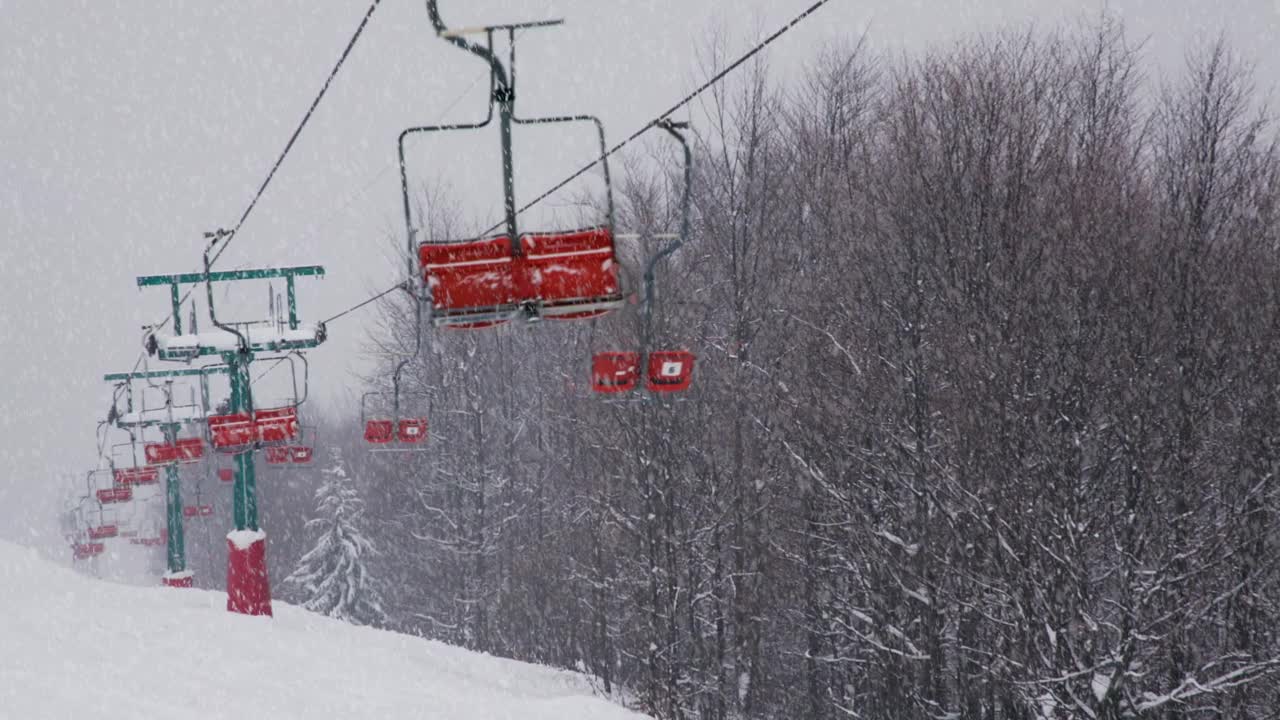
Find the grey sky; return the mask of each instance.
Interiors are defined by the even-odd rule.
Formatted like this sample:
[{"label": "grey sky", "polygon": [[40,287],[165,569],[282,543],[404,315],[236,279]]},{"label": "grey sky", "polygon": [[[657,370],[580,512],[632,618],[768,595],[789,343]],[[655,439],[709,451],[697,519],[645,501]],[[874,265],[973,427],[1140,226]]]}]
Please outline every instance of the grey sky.
[{"label": "grey sky", "polygon": [[[0,537],[23,539],[47,525],[57,472],[84,471],[95,463],[94,428],[110,397],[100,374],[130,367],[139,353],[139,326],[165,315],[165,292],[135,290],[135,274],[197,270],[201,231],[234,223],[310,101],[367,4],[366,0],[242,0],[231,2],[128,0],[0,0],[0,384]],[[406,125],[472,118],[484,108],[483,66],[431,36],[422,0],[388,0],[222,266],[321,263],[329,269],[329,279],[302,288],[302,310],[311,319],[326,317],[396,280],[384,239],[400,235],[394,136]],[[623,137],[691,88],[707,31],[721,27],[731,56],[808,5],[812,0],[440,0],[447,21],[455,25],[564,16],[569,25],[522,44],[520,104],[527,114],[581,110],[601,115],[613,140]],[[1034,0],[836,0],[778,43],[769,58],[781,74],[793,71],[821,43],[869,29],[874,48],[912,52],[968,32],[1029,23],[1050,27],[1098,12],[1103,2]],[[1155,73],[1175,68],[1185,48],[1223,31],[1242,54],[1258,63],[1257,83],[1270,90],[1280,76],[1280,0],[1113,0],[1107,4],[1146,45]],[[328,345],[312,354],[313,389],[322,399],[340,396],[360,368],[361,315],[334,324]],[[537,136],[521,144],[520,195],[526,198],[591,157],[583,138]],[[480,189],[496,187],[496,153],[473,154],[465,144],[435,144],[418,154],[420,176],[448,172],[462,196],[489,198]]]}]

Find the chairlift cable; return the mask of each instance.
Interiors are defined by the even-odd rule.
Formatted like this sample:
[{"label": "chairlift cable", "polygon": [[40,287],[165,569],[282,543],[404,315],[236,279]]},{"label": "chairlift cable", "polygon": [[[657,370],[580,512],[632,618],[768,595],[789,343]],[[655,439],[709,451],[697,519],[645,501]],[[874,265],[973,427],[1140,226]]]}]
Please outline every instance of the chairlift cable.
[{"label": "chairlift cable", "polygon": [[226,236],[222,245],[211,259],[210,266],[215,263],[244,224],[254,209],[322,100],[376,11],[381,4],[381,0],[373,0],[324,83],[281,153],[236,224]]},{"label": "chairlift cable", "polygon": [[[831,0],[819,0],[718,73],[684,98],[598,157],[517,210],[517,215],[526,211],[589,171],[594,167],[652,128],[657,127],[672,114],[696,98],[781,36],[793,28]],[[486,235],[502,227],[503,223],[498,223],[480,235]]]},{"label": "chairlift cable", "polygon": [[[217,261],[235,234],[243,225],[250,215],[320,103],[380,4],[382,0],[373,0],[323,85],[280,155],[241,216],[234,229],[225,235],[223,244],[214,255],[210,264]],[[172,318],[171,313],[161,320],[148,326],[152,330],[158,329],[169,323]],[[131,372],[136,372],[142,364],[146,354],[145,349],[139,356]],[[186,291],[179,302],[179,306],[189,298],[195,287]]]}]

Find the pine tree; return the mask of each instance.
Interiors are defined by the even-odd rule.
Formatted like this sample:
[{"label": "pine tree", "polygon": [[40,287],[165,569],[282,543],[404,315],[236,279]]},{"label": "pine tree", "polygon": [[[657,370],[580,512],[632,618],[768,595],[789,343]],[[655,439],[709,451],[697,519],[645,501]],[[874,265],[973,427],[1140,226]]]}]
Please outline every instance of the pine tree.
[{"label": "pine tree", "polygon": [[306,609],[357,624],[379,623],[385,621],[380,595],[368,572],[365,561],[377,552],[372,542],[362,531],[360,523],[364,508],[353,481],[346,472],[340,449],[332,448],[330,452],[331,466],[322,471],[324,480],[316,492],[317,516],[307,522],[308,531],[319,533],[314,547],[301,558],[297,568],[285,579],[285,584],[301,596],[301,603]]}]

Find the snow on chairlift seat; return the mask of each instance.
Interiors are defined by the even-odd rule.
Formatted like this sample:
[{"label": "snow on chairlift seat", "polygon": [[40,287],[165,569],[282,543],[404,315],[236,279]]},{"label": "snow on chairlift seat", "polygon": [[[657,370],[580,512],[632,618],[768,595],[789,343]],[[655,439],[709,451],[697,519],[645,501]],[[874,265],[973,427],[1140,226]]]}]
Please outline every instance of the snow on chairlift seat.
[{"label": "snow on chairlift seat", "polygon": [[459,328],[482,328],[505,322],[528,308],[538,317],[573,319],[595,317],[623,305],[614,253],[614,237],[607,227],[599,227],[562,233],[533,233],[520,235],[520,256],[513,256],[509,237],[501,236],[460,243],[421,243],[419,257],[425,283],[431,295],[431,315],[433,324]]},{"label": "snow on chairlift seat", "polygon": [[522,300],[536,303],[542,316],[554,319],[584,319],[598,316],[623,305],[612,233],[606,226],[582,230],[558,233],[531,233],[520,236],[522,257],[517,270],[517,291]]},{"label": "snow on chairlift seat", "polygon": [[434,324],[462,328],[485,327],[505,322],[519,311],[509,239],[506,235],[472,241],[453,243],[420,243],[419,258],[426,286],[431,294],[431,317]]},{"label": "snow on chairlift seat", "polygon": [[[252,347],[272,351],[283,351],[313,346],[324,339],[325,331],[320,323],[300,323],[297,329],[282,327],[273,322],[259,325],[249,325],[238,328]],[[221,329],[214,329],[199,333],[178,335],[158,334],[154,337],[160,358],[168,360],[187,360],[197,357],[205,350],[232,352],[239,348],[239,339],[235,334]]]},{"label": "snow on chairlift seat", "polygon": [[260,409],[251,413],[235,413],[209,417],[208,424],[212,444],[215,450],[226,452],[240,452],[257,444],[276,445],[289,442],[298,436],[297,408],[293,406],[279,408]]},{"label": "snow on chairlift seat", "polygon": [[203,441],[199,438],[180,438],[173,444],[164,443],[148,444],[144,447],[144,454],[147,464],[152,465],[167,464],[172,462],[187,463],[195,462],[202,458],[204,453]]}]

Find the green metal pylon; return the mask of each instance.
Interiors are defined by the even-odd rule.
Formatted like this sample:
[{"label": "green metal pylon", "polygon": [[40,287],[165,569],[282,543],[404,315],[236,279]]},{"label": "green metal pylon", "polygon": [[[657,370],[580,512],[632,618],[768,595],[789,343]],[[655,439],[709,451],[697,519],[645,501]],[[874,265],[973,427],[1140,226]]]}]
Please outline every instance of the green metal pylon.
[{"label": "green metal pylon", "polygon": [[[256,476],[253,451],[250,449],[235,455],[235,461],[233,495],[233,519],[236,530],[259,530],[256,493]],[[230,412],[235,413],[246,413],[252,411],[252,399],[249,372],[250,364],[253,358],[252,353],[227,353],[223,357],[230,374]]]},{"label": "green metal pylon", "polygon": [[[206,415],[210,408],[206,379],[208,375],[230,372],[226,366],[209,366],[202,368],[176,370],[115,373],[104,375],[104,381],[127,386],[125,414],[116,417],[114,424],[121,429],[132,430],[158,426],[163,434],[165,442],[171,446],[175,445],[181,423],[169,422],[167,417],[149,419],[139,416],[135,419],[127,419],[134,412],[132,387],[127,385],[135,380],[171,380],[182,377],[200,377],[201,409]],[[166,565],[169,575],[186,572],[185,544],[180,473],[178,461],[174,460],[165,465],[166,497]]]},{"label": "green metal pylon", "polygon": [[[165,470],[166,486],[167,568],[170,574],[185,572],[186,567],[181,488],[178,464],[176,460],[166,464]],[[179,423],[166,423],[161,426],[166,444],[176,445]]]}]

